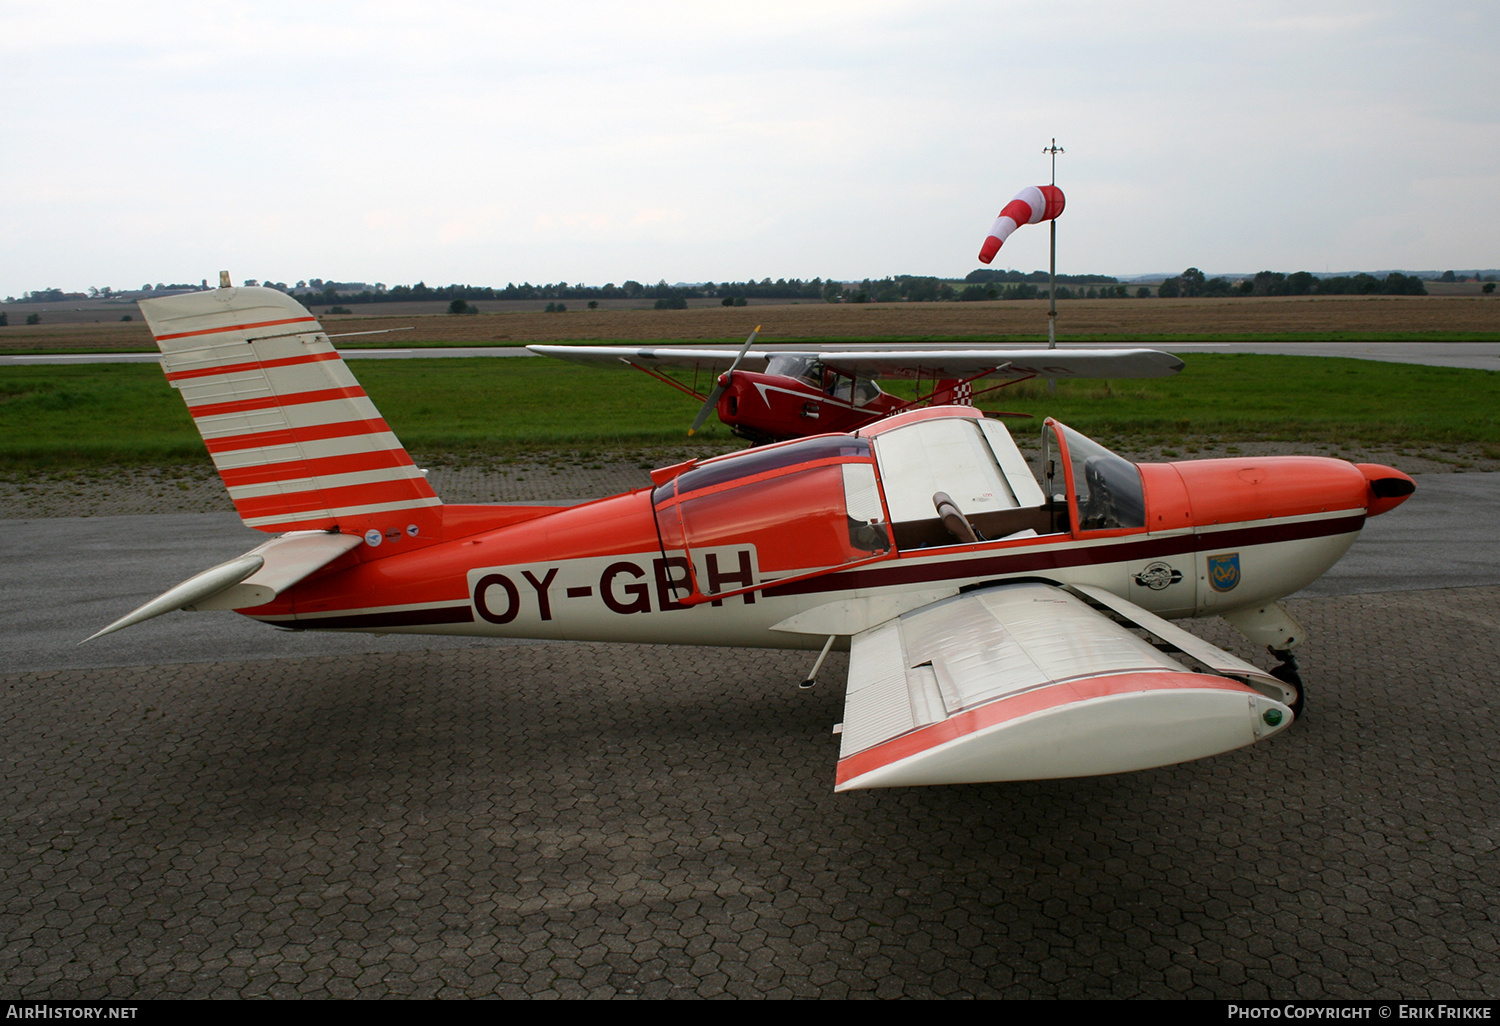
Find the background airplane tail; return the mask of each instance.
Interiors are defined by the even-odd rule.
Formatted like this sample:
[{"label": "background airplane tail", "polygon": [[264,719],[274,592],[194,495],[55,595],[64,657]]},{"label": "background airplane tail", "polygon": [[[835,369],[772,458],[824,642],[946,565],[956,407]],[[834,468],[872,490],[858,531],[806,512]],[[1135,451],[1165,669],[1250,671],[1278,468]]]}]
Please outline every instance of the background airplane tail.
[{"label": "background airplane tail", "polygon": [[436,536],[441,520],[441,502],[343,362],[314,316],[295,299],[272,288],[225,287],[139,303],[159,347],[169,383],[180,391],[245,525],[267,532],[338,529],[342,534],[362,535],[371,547],[398,537]]}]

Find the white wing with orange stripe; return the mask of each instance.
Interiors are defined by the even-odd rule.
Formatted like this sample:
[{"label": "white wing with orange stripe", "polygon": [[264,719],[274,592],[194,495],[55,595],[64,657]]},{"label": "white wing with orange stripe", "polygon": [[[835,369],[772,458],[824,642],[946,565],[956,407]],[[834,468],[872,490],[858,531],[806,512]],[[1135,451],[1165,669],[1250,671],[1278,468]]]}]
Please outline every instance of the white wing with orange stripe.
[{"label": "white wing with orange stripe", "polygon": [[[1156,618],[1120,599],[1091,604],[1062,588],[1041,582],[1021,582],[969,592],[925,606],[853,636],[836,789],[1071,777],[1123,772],[1178,763],[1228,751],[1268,737],[1292,723],[1290,708],[1246,684],[1266,674],[1196,638],[1196,645],[1153,644],[1101,609],[1147,625]],[[1174,646],[1176,654],[1214,667],[1218,673],[1196,672],[1160,648]],[[1243,680],[1217,675],[1244,667]]]},{"label": "white wing with orange stripe", "polygon": [[432,528],[440,501],[343,362],[314,317],[293,298],[271,288],[222,288],[140,303],[160,350],[169,382],[179,389],[246,526],[269,532],[337,528],[343,533],[379,538],[394,530],[415,534]]}]

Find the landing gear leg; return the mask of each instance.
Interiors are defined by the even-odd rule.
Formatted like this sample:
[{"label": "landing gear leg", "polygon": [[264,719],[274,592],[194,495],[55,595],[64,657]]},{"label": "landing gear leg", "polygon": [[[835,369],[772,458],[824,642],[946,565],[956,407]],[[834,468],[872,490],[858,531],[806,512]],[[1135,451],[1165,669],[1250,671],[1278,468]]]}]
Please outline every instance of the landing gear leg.
[{"label": "landing gear leg", "polygon": [[1295,655],[1289,650],[1281,650],[1270,648],[1269,652],[1280,661],[1278,665],[1270,670],[1271,675],[1282,681],[1295,687],[1297,691],[1297,698],[1290,705],[1294,717],[1300,720],[1303,716],[1305,705],[1305,687],[1298,671],[1298,665]]},{"label": "landing gear leg", "polygon": [[815,687],[817,682],[816,678],[837,636],[829,635],[810,673],[799,685],[799,689],[809,689]]}]

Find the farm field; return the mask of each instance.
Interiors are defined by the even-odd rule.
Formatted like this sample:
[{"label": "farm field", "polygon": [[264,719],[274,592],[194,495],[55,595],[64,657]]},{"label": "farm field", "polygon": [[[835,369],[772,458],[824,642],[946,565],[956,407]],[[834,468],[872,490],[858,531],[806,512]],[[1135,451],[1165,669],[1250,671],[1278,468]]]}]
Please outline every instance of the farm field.
[{"label": "farm field", "polygon": [[[325,328],[333,334],[413,327],[391,337],[367,336],[343,343],[352,346],[473,345],[581,341],[738,342],[759,322],[765,342],[822,339],[1002,341],[1019,342],[1046,339],[1046,301],[967,303],[824,304],[812,302],[730,308],[713,305],[680,310],[577,308],[560,314],[530,311],[457,316],[411,310],[383,316],[321,314]],[[1500,341],[1500,296],[1256,298],[1168,300],[1071,300],[1060,303],[1058,340],[1097,341],[1132,340],[1169,345],[1171,340],[1253,338],[1272,340],[1366,340],[1420,338],[1449,341]],[[0,353],[150,351],[155,347],[141,317],[124,323],[113,310],[108,321],[49,323],[0,327]]]}]

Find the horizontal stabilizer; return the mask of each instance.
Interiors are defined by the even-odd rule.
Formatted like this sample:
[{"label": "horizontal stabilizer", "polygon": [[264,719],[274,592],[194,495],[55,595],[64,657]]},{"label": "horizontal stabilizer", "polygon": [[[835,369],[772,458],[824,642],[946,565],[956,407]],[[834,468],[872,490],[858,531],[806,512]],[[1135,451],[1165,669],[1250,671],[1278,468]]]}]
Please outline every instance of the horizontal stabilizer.
[{"label": "horizontal stabilizer", "polygon": [[240,609],[265,604],[282,592],[361,544],[360,536],[316,532],[295,532],[270,540],[248,553],[197,574],[85,639],[89,641],[174,610]]},{"label": "horizontal stabilizer", "polygon": [[246,554],[213,567],[188,579],[87,638],[86,642],[202,600],[233,586],[244,580],[262,567],[265,559],[255,554]]},{"label": "horizontal stabilizer", "polygon": [[908,613],[853,637],[836,789],[1059,778],[1116,773],[1174,764],[1225,752],[1268,737],[1293,722],[1290,708],[1240,681],[1210,673],[1193,672],[1127,628],[1059,587],[1027,581],[962,594]]},{"label": "horizontal stabilizer", "polygon": [[186,607],[196,611],[227,609],[242,609],[264,604],[273,600],[282,592],[361,544],[364,540],[358,536],[316,531],[288,533],[261,545],[248,554],[262,556],[266,564],[249,577],[233,586]]}]

